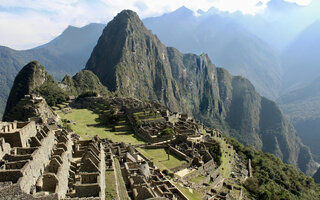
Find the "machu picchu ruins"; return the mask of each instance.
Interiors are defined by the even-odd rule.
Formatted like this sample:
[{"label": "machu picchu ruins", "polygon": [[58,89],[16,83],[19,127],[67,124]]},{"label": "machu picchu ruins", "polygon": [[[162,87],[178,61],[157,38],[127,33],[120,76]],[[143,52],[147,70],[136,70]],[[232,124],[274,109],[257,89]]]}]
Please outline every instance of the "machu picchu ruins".
[{"label": "machu picchu ruins", "polygon": [[[26,106],[18,112],[26,113],[26,108],[30,113],[26,121],[0,122],[0,199],[61,199],[65,200],[80,199],[109,199],[106,188],[110,187],[115,191],[111,199],[170,199],[185,200],[190,199],[182,188],[187,188],[191,191],[201,191],[200,195],[205,199],[221,199],[238,198],[242,196],[241,184],[248,176],[247,164],[240,162],[231,146],[226,141],[218,130],[209,128],[185,114],[171,112],[165,107],[152,101],[143,101],[133,98],[107,97],[90,97],[74,99],[58,107],[50,108],[42,97],[35,95],[27,95],[21,100]],[[100,122],[113,126],[110,131],[126,135],[128,131],[133,132],[134,136],[143,142],[139,144],[132,144],[125,141],[113,141],[111,137],[106,137],[95,135],[87,136],[91,139],[85,139],[70,128],[70,124],[77,125],[73,121],[62,119],[57,113],[69,114],[78,109],[88,109],[99,113]],[[159,151],[163,152],[168,161],[179,160],[178,165],[171,168],[159,166],[157,162],[153,162],[154,158],[150,157],[147,151]],[[228,163],[222,163],[213,156],[212,146],[217,146],[218,150],[222,150],[228,157]],[[106,177],[111,177],[115,181],[111,184]],[[228,173],[231,178],[226,178],[224,173]],[[102,110],[96,110],[100,106]]]}]

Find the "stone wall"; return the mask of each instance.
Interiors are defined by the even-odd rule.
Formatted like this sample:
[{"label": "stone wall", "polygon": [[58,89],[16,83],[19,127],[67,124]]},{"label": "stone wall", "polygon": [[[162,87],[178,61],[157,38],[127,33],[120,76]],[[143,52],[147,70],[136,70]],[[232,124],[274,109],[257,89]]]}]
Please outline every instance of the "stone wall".
[{"label": "stone wall", "polygon": [[[28,145],[28,140],[32,137],[34,137],[37,133],[36,125],[34,121],[30,121],[30,122],[26,124],[19,130],[21,139],[22,147],[27,147]],[[19,127],[19,123],[18,122],[17,127]]]},{"label": "stone wall", "polygon": [[11,148],[10,144],[5,142],[5,139],[4,138],[0,138],[0,159],[2,159],[2,157],[6,154],[10,152]]},{"label": "stone wall", "polygon": [[31,121],[32,122],[15,122],[17,121],[10,123],[6,123],[6,125],[2,127],[2,129],[0,133],[0,137],[4,138],[6,143],[8,143],[13,147],[27,147],[28,145],[28,141],[29,139],[37,134],[37,130],[36,127],[35,122]]},{"label": "stone wall", "polygon": [[[64,198],[66,193],[67,193],[68,187],[69,170],[70,166],[70,162],[72,158],[72,142],[70,138],[70,135],[66,135],[66,136],[68,139],[65,144],[67,148],[65,152],[61,155],[62,164],[57,172],[58,184],[55,191],[58,195],[60,198]],[[58,142],[58,144],[57,147],[59,144]]]},{"label": "stone wall", "polygon": [[27,164],[26,164],[22,170],[23,175],[24,176],[19,179],[18,183],[20,186],[22,191],[27,192],[25,193],[30,193],[31,186],[35,184],[39,176],[43,173],[45,165],[45,163],[49,163],[51,154],[51,151],[54,145],[55,141],[55,136],[54,131],[50,130],[47,133],[47,137],[43,138],[42,142],[41,140],[42,145],[36,150],[32,153],[32,157],[33,159]]}]

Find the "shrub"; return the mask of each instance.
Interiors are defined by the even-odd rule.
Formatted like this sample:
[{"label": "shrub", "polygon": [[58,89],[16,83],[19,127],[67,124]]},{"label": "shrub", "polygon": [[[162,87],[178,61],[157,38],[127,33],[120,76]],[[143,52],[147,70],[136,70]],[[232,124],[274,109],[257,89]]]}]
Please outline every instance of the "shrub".
[{"label": "shrub", "polygon": [[161,138],[164,137],[168,137],[172,138],[173,137],[175,133],[173,129],[171,128],[167,128],[163,129],[160,133],[159,137]]},{"label": "shrub", "polygon": [[82,93],[76,98],[78,99],[86,97],[97,97],[98,95],[98,93],[94,91],[87,91]]},{"label": "shrub", "polygon": [[222,154],[220,144],[218,142],[214,141],[214,143],[211,147],[210,145],[209,151],[210,155],[214,158],[213,159],[218,166],[222,165],[221,164],[221,160]]}]

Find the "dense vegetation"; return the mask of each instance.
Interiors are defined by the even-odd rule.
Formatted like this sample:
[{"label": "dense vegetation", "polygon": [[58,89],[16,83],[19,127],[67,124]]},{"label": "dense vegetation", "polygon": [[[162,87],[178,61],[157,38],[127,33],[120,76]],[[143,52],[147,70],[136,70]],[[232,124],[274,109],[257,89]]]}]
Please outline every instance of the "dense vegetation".
[{"label": "dense vegetation", "polygon": [[168,137],[172,138],[173,137],[175,133],[173,129],[171,128],[167,128],[163,129],[160,133],[159,137]]},{"label": "dense vegetation", "polygon": [[236,140],[232,138],[228,138],[228,140],[234,147],[237,153],[243,158],[252,160],[253,177],[247,179],[245,183],[245,187],[248,192],[253,197],[260,200],[275,200],[279,199],[283,200],[306,199],[319,199],[320,191],[320,186],[317,184],[315,184],[312,178],[307,176],[300,172],[292,166],[284,163],[273,155],[268,153],[263,153],[249,146],[245,146],[241,144]]},{"label": "dense vegetation", "polygon": [[99,79],[95,74],[90,71],[86,70],[82,70],[72,77],[68,75],[65,76],[60,85],[62,87],[71,94],[76,96],[87,93],[88,94],[91,92],[95,93],[96,95],[100,94],[101,95],[106,95],[110,94],[108,90],[105,86],[103,86]]},{"label": "dense vegetation", "polygon": [[68,100],[69,95],[58,86],[57,82],[52,79],[53,80],[48,80],[43,84],[39,87],[34,90],[33,92],[40,95],[41,96],[45,99],[49,106],[54,106]]},{"label": "dense vegetation", "polygon": [[219,166],[221,165],[221,160],[222,154],[220,144],[219,142],[213,141],[214,144],[209,148],[209,152],[210,154],[213,158],[216,164]]},{"label": "dense vegetation", "polygon": [[97,97],[98,96],[97,92],[93,91],[86,91],[88,92],[84,92],[80,94],[77,98],[94,97]]}]

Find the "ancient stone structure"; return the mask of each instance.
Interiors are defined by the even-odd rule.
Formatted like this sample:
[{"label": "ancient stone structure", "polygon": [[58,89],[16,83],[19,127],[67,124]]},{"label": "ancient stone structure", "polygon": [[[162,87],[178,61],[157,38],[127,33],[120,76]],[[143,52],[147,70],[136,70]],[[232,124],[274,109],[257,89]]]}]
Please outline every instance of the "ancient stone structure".
[{"label": "ancient stone structure", "polygon": [[157,199],[188,200],[181,191],[174,186],[150,160],[140,153],[133,147],[129,145],[122,143],[113,143],[107,142],[108,149],[109,152],[113,152],[114,156],[120,161],[121,170],[123,179],[127,188],[128,194],[129,197],[135,200],[146,199]]},{"label": "ancient stone structure", "polygon": [[5,199],[5,195],[9,195],[13,199],[67,199],[90,198],[105,199],[105,157],[103,144],[97,137],[89,141],[73,141],[69,133],[51,121],[51,125],[44,123],[35,123],[35,121],[19,122],[16,121],[12,122],[0,122],[0,199]]}]

